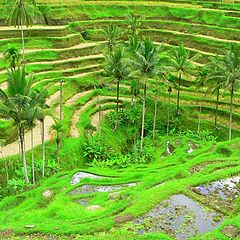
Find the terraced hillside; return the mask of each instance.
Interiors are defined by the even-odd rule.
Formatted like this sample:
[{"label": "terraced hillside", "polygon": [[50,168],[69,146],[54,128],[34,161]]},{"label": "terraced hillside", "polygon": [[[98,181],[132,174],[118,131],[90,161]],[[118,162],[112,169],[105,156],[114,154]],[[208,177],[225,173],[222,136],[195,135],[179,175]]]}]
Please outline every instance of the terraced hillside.
[{"label": "terraced hillside", "polygon": [[[27,152],[27,162],[30,168],[32,145],[38,162],[36,169],[39,185],[35,189],[5,198],[0,202],[0,238],[8,239],[14,238],[16,233],[35,233],[37,238],[49,238],[48,234],[58,234],[62,235],[75,234],[85,235],[82,239],[109,239],[113,237],[117,239],[188,239],[239,239],[239,175],[238,142],[240,134],[240,114],[239,89],[235,90],[233,105],[232,136],[236,139],[231,142],[219,142],[228,140],[229,117],[231,93],[228,89],[221,89],[219,99],[218,128],[214,126],[216,107],[216,94],[206,94],[207,90],[206,86],[196,88],[200,71],[182,75],[180,93],[181,116],[178,123],[181,127],[181,132],[197,132],[199,126],[213,138],[201,140],[176,133],[174,115],[178,92],[176,84],[171,85],[171,93],[165,80],[158,88],[158,79],[149,79],[147,83],[147,127],[152,128],[150,120],[153,116],[154,98],[158,101],[157,130],[161,135],[155,141],[146,138],[146,143],[153,156],[150,164],[143,163],[129,166],[127,157],[121,160],[123,169],[109,170],[115,168],[115,162],[104,162],[103,166],[88,161],[83,150],[85,142],[89,143],[91,136],[99,138],[91,145],[110,145],[108,151],[117,155],[121,153],[128,155],[130,142],[135,142],[136,133],[129,133],[132,123],[114,132],[110,123],[117,104],[115,83],[113,78],[106,76],[104,69],[105,62],[104,45],[106,38],[103,33],[103,26],[115,25],[122,29],[121,42],[127,41],[129,26],[128,14],[135,13],[139,20],[139,36],[150,39],[165,52],[171,52],[182,43],[189,50],[190,56],[199,55],[192,63],[197,70],[208,63],[211,57],[222,54],[222,49],[230,49],[231,43],[240,48],[240,1],[193,1],[188,0],[142,1],[124,1],[36,0],[38,14],[32,27],[24,27],[26,72],[34,74],[33,88],[38,92],[46,89],[48,94],[46,102],[50,114],[44,118],[44,130],[38,121],[31,132],[28,128],[25,133],[25,148]],[[0,182],[7,190],[3,190],[3,195],[12,193],[11,185],[7,184],[9,179],[16,179],[21,165],[19,158],[19,140],[12,120],[0,118],[1,154],[1,163]],[[10,5],[0,0],[0,8],[3,13],[0,17],[0,88],[5,91],[9,88],[6,81],[8,64],[4,58],[4,52],[10,45],[22,49],[21,30],[7,25],[6,18]],[[60,154],[61,161],[55,162],[55,147],[51,142],[52,125],[61,114],[60,104],[62,91],[63,108],[62,112],[64,132]],[[123,79],[120,84],[120,109],[130,109],[142,99],[133,99],[132,90],[132,79]],[[43,149],[43,141],[46,145],[47,171],[49,176],[56,172],[61,172],[48,179],[41,180],[40,162]],[[167,124],[167,108],[171,115],[169,136],[161,136],[162,130]],[[173,73],[168,76],[170,80],[177,76]],[[24,190],[20,183],[12,183]],[[74,235],[66,238],[73,239],[79,237]],[[208,233],[202,237],[194,235]],[[30,141],[33,133],[34,141]]]},{"label": "terraced hillside", "polygon": [[[51,96],[48,102],[55,106],[59,92],[58,82],[62,79],[66,81],[64,85],[65,90],[64,101],[73,96],[81,90],[93,88],[98,80],[103,56],[96,47],[104,39],[100,33],[102,27],[110,24],[114,24],[127,28],[126,16],[127,12],[135,10],[140,16],[142,10],[146,11],[141,27],[140,34],[149,37],[157,43],[164,45],[166,50],[170,50],[182,42],[193,54],[198,52],[202,55],[195,61],[196,66],[200,66],[208,61],[209,56],[219,53],[219,48],[228,48],[230,43],[239,44],[239,18],[231,15],[233,11],[237,13],[238,4],[208,3],[200,2],[196,5],[186,3],[176,4],[159,1],[155,3],[149,2],[138,2],[134,3],[126,2],[87,2],[75,1],[65,9],[63,1],[49,3],[38,1],[39,10],[45,5],[51,10],[45,17],[51,26],[37,25],[25,30],[27,71],[35,73],[36,88],[41,89],[47,86]],[[202,96],[191,92],[196,76],[190,76],[182,80],[182,102],[186,107],[196,109]],[[10,43],[21,48],[20,31],[10,27],[1,27],[1,48],[2,52]],[[223,128],[227,127],[229,95],[227,91],[220,100],[221,115],[219,120]],[[203,101],[203,111],[205,120],[211,120],[214,110],[215,101],[214,96],[206,96]],[[3,90],[7,87],[4,82],[6,78],[6,64],[2,58],[0,62],[0,79]],[[235,106],[234,126],[237,131],[238,111],[238,95],[236,95]],[[78,19],[74,17],[74,12],[70,7],[79,12]],[[54,24],[53,18],[57,17],[58,22]],[[4,121],[1,125],[8,126],[9,124]],[[63,25],[63,20],[67,21],[68,25]],[[170,96],[174,101],[175,93]],[[37,17],[37,21],[41,22],[41,17]],[[166,96],[166,92],[162,92],[162,97]],[[82,21],[72,22],[80,19]],[[87,16],[86,13],[93,15]]]}]

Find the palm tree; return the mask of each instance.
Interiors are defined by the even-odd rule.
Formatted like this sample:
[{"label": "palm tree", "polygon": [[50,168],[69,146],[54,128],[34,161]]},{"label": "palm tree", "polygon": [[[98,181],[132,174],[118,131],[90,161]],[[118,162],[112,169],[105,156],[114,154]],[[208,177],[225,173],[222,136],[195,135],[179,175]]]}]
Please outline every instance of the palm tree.
[{"label": "palm tree", "polygon": [[217,61],[213,59],[212,62],[215,66],[215,69],[213,77],[219,81],[221,83],[220,86],[225,86],[225,88],[229,89],[230,93],[230,106],[229,127],[229,142],[232,138],[232,125],[233,107],[234,93],[235,89],[239,86],[240,81],[240,51],[239,47],[235,44],[231,44],[229,50],[225,50],[224,53],[223,51],[224,55],[223,57],[219,57]]},{"label": "palm tree", "polygon": [[207,87],[206,93],[215,94],[216,94],[216,103],[214,121],[214,126],[217,130],[217,121],[219,105],[220,90],[225,88],[226,82],[224,79],[219,76],[218,75],[218,71],[216,65],[218,61],[218,58],[214,57],[215,58],[211,58],[211,62],[209,63],[207,67],[208,76],[206,79],[202,79],[204,80],[203,84]]},{"label": "palm tree", "polygon": [[9,70],[7,79],[8,87],[6,92],[0,89],[0,116],[6,118],[13,119],[15,125],[18,129],[18,135],[20,142],[21,157],[23,164],[25,179],[26,183],[29,183],[29,179],[28,175],[26,158],[25,147],[25,131],[28,126],[29,119],[32,119],[40,102],[45,98],[46,93],[47,92],[43,91],[37,94],[33,94],[32,85],[33,80],[32,76],[27,77],[24,68],[19,68],[15,71]]},{"label": "palm tree", "polygon": [[33,129],[35,125],[34,119],[36,117],[33,115],[31,119],[28,120],[28,124],[31,132],[31,153],[32,169],[32,181],[34,185],[36,181],[35,180],[35,166],[34,151],[34,134]]},{"label": "palm tree", "polygon": [[[138,36],[136,35],[132,36],[130,36],[128,41],[126,45],[127,51],[130,59],[134,57],[140,46],[140,41]],[[134,77],[132,77],[131,80],[131,105],[133,105],[134,99],[139,93],[140,91],[139,81]],[[132,75],[135,76],[134,72]]]},{"label": "palm tree", "polygon": [[105,70],[108,75],[113,76],[117,83],[117,100],[116,113],[116,117],[115,130],[118,126],[118,121],[119,105],[120,81],[124,80],[125,79],[129,76],[130,72],[129,63],[128,65],[129,60],[125,58],[125,52],[123,48],[117,48],[112,52],[114,53],[105,56],[106,60],[106,63]]},{"label": "palm tree", "polygon": [[200,132],[201,124],[202,105],[202,99],[203,99],[205,94],[204,93],[203,89],[205,82],[206,84],[206,79],[208,79],[209,72],[208,71],[206,66],[204,66],[200,68],[198,76],[196,79],[196,91],[199,91],[199,96],[200,100],[198,101],[199,103],[199,108],[198,125],[198,132]]},{"label": "palm tree", "polygon": [[139,71],[144,88],[143,98],[142,109],[142,122],[141,135],[140,150],[141,155],[143,150],[144,128],[145,122],[146,104],[147,84],[147,79],[156,75],[157,71],[158,61],[158,49],[153,43],[150,39],[144,39],[140,44],[140,46],[135,55],[134,64],[136,69]]},{"label": "palm tree", "polygon": [[175,49],[169,57],[169,67],[171,68],[173,73],[177,73],[178,74],[177,81],[177,115],[181,114],[180,113],[180,92],[182,76],[183,74],[187,74],[191,72],[194,68],[192,63],[198,55],[193,55],[195,56],[190,57],[190,53],[182,44],[176,49]]},{"label": "palm tree", "polygon": [[58,163],[60,163],[59,153],[60,149],[62,136],[64,131],[61,121],[55,120],[55,122],[51,127],[50,137],[50,141],[52,144],[55,140],[57,147],[56,152],[57,160],[58,158]]},{"label": "palm tree", "polygon": [[137,36],[138,35],[138,31],[141,25],[141,23],[138,19],[138,18],[134,13],[130,13],[127,17],[127,24],[129,28],[130,36],[133,37]]},{"label": "palm tree", "polygon": [[[159,59],[158,66],[159,64],[158,69],[157,71],[158,75],[155,88],[155,97],[154,110],[153,127],[153,139],[155,138],[156,126],[157,108],[158,99],[157,96],[159,86],[161,83],[161,79],[165,78],[165,74],[167,73],[168,68],[167,63],[167,59],[165,54],[166,53],[162,51],[160,54]],[[158,48],[158,51],[160,51],[160,48]]]},{"label": "palm tree", "polygon": [[119,44],[120,38],[122,34],[122,30],[117,26],[115,25],[110,24],[112,25],[104,26],[102,29],[102,36],[105,41],[101,44],[96,47],[95,50],[98,50],[99,48],[104,50],[107,49],[107,54],[112,54],[113,51],[115,47]]},{"label": "palm tree", "polygon": [[[42,150],[42,177],[45,177],[46,159],[46,155],[45,138],[45,117],[48,115],[50,115],[47,111],[43,103],[44,102],[41,102],[36,110],[36,119],[40,122],[41,128],[41,133]],[[44,101],[46,100],[44,99],[43,99]]]},{"label": "palm tree", "polygon": [[167,136],[169,134],[170,126],[170,96],[172,91],[172,87],[170,83],[169,84],[167,92],[168,90],[168,102],[167,117]]},{"label": "palm tree", "polygon": [[32,26],[33,22],[34,15],[36,14],[35,1],[33,0],[15,0],[15,2],[8,7],[11,9],[9,16],[8,14],[7,22],[8,21],[10,25],[12,25],[16,27],[20,27],[21,29],[22,48],[23,56],[23,62],[25,59],[25,48],[24,35],[24,31],[23,26],[26,25],[26,27]]},{"label": "palm tree", "polygon": [[20,52],[19,49],[13,46],[9,46],[11,47],[8,47],[4,53],[4,57],[7,62],[8,62],[10,69],[15,70],[19,63],[20,63],[21,57],[22,57]]}]

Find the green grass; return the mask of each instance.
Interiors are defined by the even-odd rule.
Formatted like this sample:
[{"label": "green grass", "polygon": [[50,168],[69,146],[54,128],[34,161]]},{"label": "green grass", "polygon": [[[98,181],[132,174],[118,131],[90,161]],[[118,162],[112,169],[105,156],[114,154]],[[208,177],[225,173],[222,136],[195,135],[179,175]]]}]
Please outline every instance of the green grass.
[{"label": "green grass", "polygon": [[[16,196],[5,198],[0,204],[0,229],[14,229],[16,233],[29,233],[39,231],[43,233],[58,234],[82,234],[86,235],[100,231],[108,230],[114,226],[114,216],[119,215],[130,214],[137,217],[145,213],[161,201],[176,193],[183,193],[192,197],[198,201],[203,201],[200,196],[193,193],[189,193],[189,186],[195,186],[224,178],[239,173],[240,169],[238,165],[230,168],[222,169],[216,173],[213,168],[206,167],[199,172],[190,175],[188,171],[194,166],[209,160],[213,162],[216,161],[215,168],[223,165],[219,162],[219,158],[228,166],[227,162],[231,162],[238,161],[232,156],[229,158],[225,158],[217,152],[215,144],[204,142],[198,142],[201,148],[191,155],[191,159],[187,159],[186,151],[188,138],[182,138],[182,147],[178,147],[175,155],[162,159],[158,157],[152,164],[139,166],[135,165],[122,171],[106,169],[92,168],[88,168],[88,171],[107,176],[116,176],[117,178],[105,180],[96,180],[84,179],[75,187],[70,186],[69,182],[73,173],[78,170],[62,173],[41,181],[39,187]],[[74,202],[73,200],[82,196],[80,195],[73,198],[68,195],[68,192],[77,187],[86,184],[94,184],[98,185],[105,184],[109,185],[112,184],[127,183],[128,182],[140,182],[139,186],[123,190],[121,194],[126,194],[130,197],[119,201],[108,201],[108,193],[97,193],[84,196],[85,197],[92,197],[90,204],[101,205],[104,209],[94,212],[89,212],[83,207]],[[229,224],[239,225],[237,222],[239,215],[232,215],[223,208],[220,211],[224,212],[228,217],[224,223],[215,231],[207,235],[212,239],[216,238],[221,235],[220,230],[223,226]],[[175,140],[175,137],[162,137],[152,147],[160,152],[164,152],[164,145],[167,139]],[[46,189],[51,189],[55,193],[54,197],[50,201],[45,203],[41,194]],[[223,146],[235,151],[239,140],[238,138],[230,144],[227,142],[218,144],[217,147]],[[34,224],[35,228],[29,231],[23,227],[27,224]],[[214,209],[214,203],[209,202],[204,204]],[[162,182],[166,182],[165,185],[153,188],[153,187]],[[72,147],[68,150],[72,150],[75,145],[72,139]],[[123,224],[120,231],[126,231]],[[66,174],[68,175],[64,178],[59,177]],[[115,234],[114,230],[108,234]]]}]

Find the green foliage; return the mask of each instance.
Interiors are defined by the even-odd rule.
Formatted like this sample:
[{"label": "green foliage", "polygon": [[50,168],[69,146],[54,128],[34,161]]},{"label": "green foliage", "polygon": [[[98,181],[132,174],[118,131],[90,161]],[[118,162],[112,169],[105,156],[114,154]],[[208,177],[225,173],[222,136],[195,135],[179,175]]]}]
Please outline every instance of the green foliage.
[{"label": "green foliage", "polygon": [[191,130],[181,131],[180,129],[177,133],[175,129],[173,129],[169,132],[173,135],[178,134],[176,135],[182,136],[186,136],[190,138],[202,141],[211,141],[215,142],[217,139],[217,137],[212,135],[212,134],[213,133],[208,130],[202,130],[195,132]]},{"label": "green foliage", "polygon": [[84,142],[83,147],[83,156],[86,157],[88,162],[91,161],[95,160],[98,161],[103,161],[108,158],[109,158],[109,154],[108,147],[104,145],[104,143],[99,139],[95,137],[90,137],[92,138],[88,138],[86,142]]}]

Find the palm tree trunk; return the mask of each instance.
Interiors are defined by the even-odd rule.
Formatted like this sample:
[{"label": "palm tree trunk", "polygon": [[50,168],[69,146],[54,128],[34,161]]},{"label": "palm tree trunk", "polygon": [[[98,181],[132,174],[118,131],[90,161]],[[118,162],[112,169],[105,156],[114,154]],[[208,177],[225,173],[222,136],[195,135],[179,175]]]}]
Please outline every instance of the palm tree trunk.
[{"label": "palm tree trunk", "polygon": [[20,140],[21,152],[22,159],[24,171],[25,178],[25,182],[28,184],[29,184],[29,180],[27,166],[26,159],[25,146],[25,142],[24,129],[23,127],[19,127],[19,136]]},{"label": "palm tree trunk", "polygon": [[144,133],[145,118],[146,106],[146,87],[147,89],[146,82],[146,77],[144,77],[144,93],[143,98],[142,113],[142,121],[141,136],[140,149],[140,153],[142,156],[143,149]]},{"label": "palm tree trunk", "polygon": [[45,141],[44,130],[45,132],[44,123],[44,118],[41,122],[42,128],[42,176],[45,177],[45,167],[46,163],[45,150],[45,143],[44,139]]},{"label": "palm tree trunk", "polygon": [[169,90],[168,97],[168,103],[167,118],[167,136],[169,134],[170,120],[170,94],[171,94]]},{"label": "palm tree trunk", "polygon": [[60,111],[59,115],[60,113],[59,118],[60,124],[61,124],[63,116],[62,106],[63,104],[62,98],[63,100],[63,80],[60,80]]},{"label": "palm tree trunk", "polygon": [[118,117],[119,113],[119,88],[120,82],[118,79],[117,84],[117,100],[116,113],[116,117],[115,128],[114,129],[116,130],[118,126],[118,124],[119,118],[118,120],[119,116]]},{"label": "palm tree trunk", "polygon": [[215,112],[215,116],[214,125],[216,129],[217,127],[217,118],[218,114],[219,100],[220,91],[218,88],[217,93],[216,108]]},{"label": "palm tree trunk", "polygon": [[[201,93],[200,96],[200,100],[199,113],[198,126],[198,133],[200,131],[201,127],[201,118],[202,110],[202,106]],[[203,92],[203,89],[202,90]]]},{"label": "palm tree trunk", "polygon": [[181,79],[181,72],[179,75],[178,82],[178,86],[177,101],[177,115],[181,114],[180,113],[180,93]]},{"label": "palm tree trunk", "polygon": [[24,36],[23,21],[22,16],[21,18],[21,32],[22,46],[22,53],[23,63],[25,60],[25,45]]},{"label": "palm tree trunk", "polygon": [[18,149],[19,155],[18,160],[20,164],[21,161],[21,145],[20,141],[21,143],[20,136],[19,134],[18,139]]},{"label": "palm tree trunk", "polygon": [[154,114],[153,127],[153,140],[155,138],[156,124],[157,110],[157,103],[158,105],[157,99],[157,95],[156,93],[155,100]]},{"label": "palm tree trunk", "polygon": [[231,93],[230,108],[230,113],[229,128],[229,141],[231,141],[232,137],[232,117],[233,103],[234,88],[234,84],[233,83],[231,89]]},{"label": "palm tree trunk", "polygon": [[8,183],[9,179],[8,165],[6,158],[5,160],[5,164],[6,178],[6,183]]},{"label": "palm tree trunk", "polygon": [[35,169],[34,154],[34,142],[33,133],[33,129],[31,129],[31,149],[32,157],[31,155],[32,159],[32,179],[34,185],[35,183]]}]

